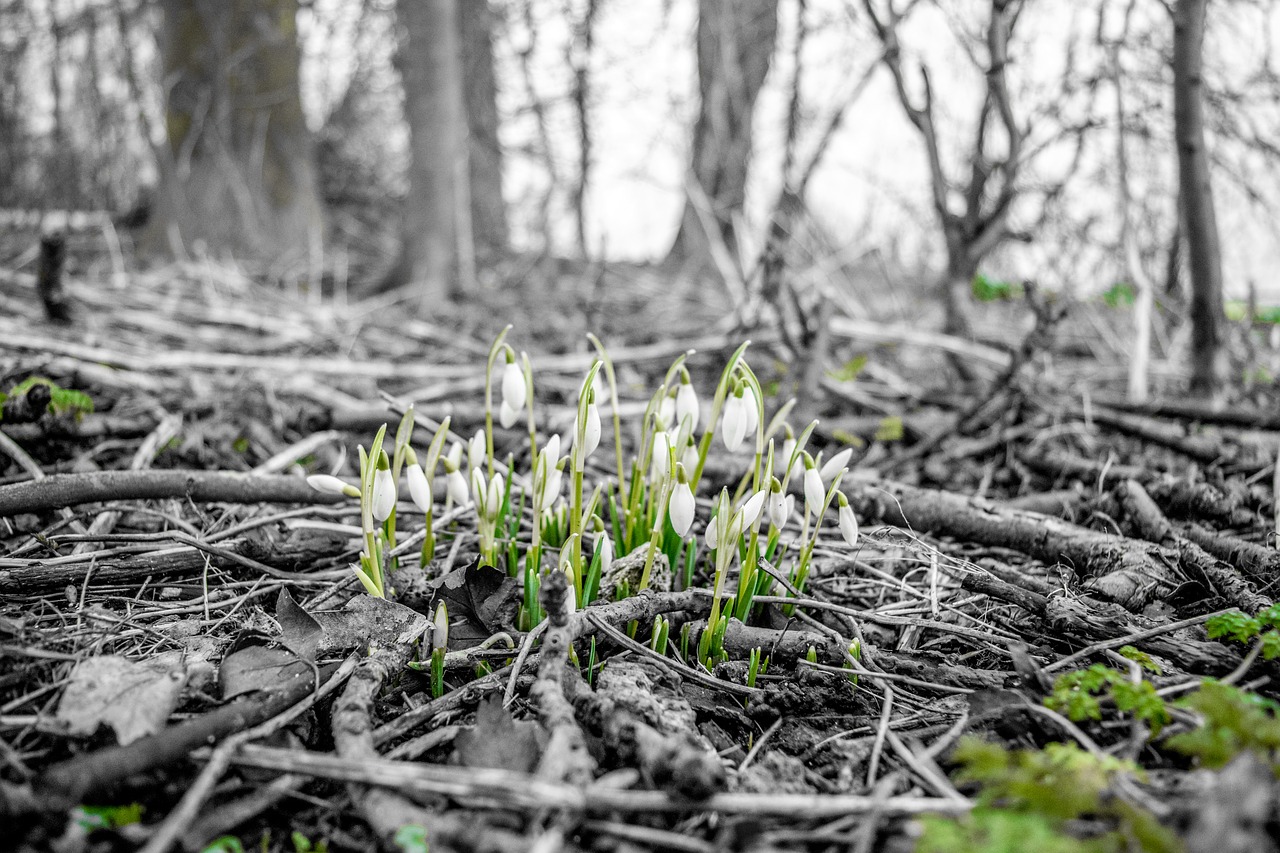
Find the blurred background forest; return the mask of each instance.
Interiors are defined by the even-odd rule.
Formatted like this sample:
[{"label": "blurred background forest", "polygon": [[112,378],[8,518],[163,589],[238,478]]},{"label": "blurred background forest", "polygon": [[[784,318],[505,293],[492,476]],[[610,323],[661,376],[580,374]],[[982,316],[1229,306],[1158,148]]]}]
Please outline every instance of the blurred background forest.
[{"label": "blurred background forest", "polygon": [[[10,230],[47,227],[49,211],[73,212],[67,223],[107,245],[97,256],[104,277],[153,260],[223,259],[290,287],[356,298],[408,287],[428,309],[482,293],[490,303],[530,304],[529,269],[549,261],[557,274],[602,279],[604,266],[661,273],[659,292],[693,292],[709,312],[749,329],[770,315],[811,336],[818,316],[835,310],[859,319],[932,322],[954,335],[973,336],[987,301],[1018,297],[1026,281],[1059,296],[1133,308],[1139,319],[1113,339],[1136,352],[1152,346],[1188,367],[1193,388],[1206,391],[1226,378],[1231,323],[1257,321],[1280,295],[1275,234],[1280,192],[1280,8],[1263,0],[540,0],[0,0],[0,223]],[[5,242],[0,268],[34,264],[30,241]],[[1145,380],[1130,378],[1130,394],[1145,397]]]}]

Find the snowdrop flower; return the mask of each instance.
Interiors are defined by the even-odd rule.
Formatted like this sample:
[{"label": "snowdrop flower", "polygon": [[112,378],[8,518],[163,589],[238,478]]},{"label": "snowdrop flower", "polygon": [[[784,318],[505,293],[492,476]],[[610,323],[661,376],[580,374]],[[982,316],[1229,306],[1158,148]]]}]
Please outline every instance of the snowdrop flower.
[{"label": "snowdrop flower", "polygon": [[586,408],[586,420],[585,427],[576,423],[574,434],[576,443],[580,433],[583,437],[582,458],[584,459],[592,454],[599,444],[601,436],[601,423],[598,408],[595,403],[589,403]]},{"label": "snowdrop flower", "polygon": [[485,510],[487,518],[493,520],[497,518],[502,502],[505,496],[505,482],[503,476],[500,472],[495,472],[485,492]]},{"label": "snowdrop flower", "polygon": [[470,468],[475,469],[482,467],[486,458],[487,448],[486,436],[483,428],[480,428],[473,436],[470,440],[468,446],[468,459]]},{"label": "snowdrop flower", "polygon": [[325,474],[309,475],[306,479],[309,486],[317,491],[327,494],[342,495],[356,498],[360,497],[359,489],[334,476]]},{"label": "snowdrop flower", "polygon": [[857,519],[844,493],[838,493],[838,501],[839,505],[838,518],[839,529],[844,540],[851,548],[856,546],[859,532]]},{"label": "snowdrop flower", "polygon": [[483,472],[480,468],[473,468],[471,472],[471,494],[479,513],[483,514],[487,506],[485,497],[486,493],[486,483]]},{"label": "snowdrop flower", "polygon": [[739,393],[729,397],[725,404],[721,424],[721,434],[726,447],[731,452],[736,451],[741,444],[746,434],[748,421],[747,406],[743,396]]},{"label": "snowdrop flower", "polygon": [[837,472],[844,468],[846,469],[854,448],[850,447],[841,451],[835,455],[829,460],[823,464],[820,470],[820,476],[823,482],[828,482],[832,480]]},{"label": "snowdrop flower", "polygon": [[391,514],[395,507],[397,498],[396,485],[389,469],[378,468],[374,475],[371,502],[371,511],[374,518],[379,522],[385,521]]},{"label": "snowdrop flower", "polygon": [[425,513],[431,509],[433,502],[433,498],[430,485],[420,464],[413,463],[406,466],[406,478],[411,498],[416,506]]},{"label": "snowdrop flower", "polygon": [[684,449],[681,460],[687,470],[696,470],[699,458],[698,448],[691,438]]},{"label": "snowdrop flower", "polygon": [[506,364],[502,376],[501,387],[503,399],[501,404],[517,412],[524,407],[527,400],[528,389],[523,372],[519,365],[512,361]]},{"label": "snowdrop flower", "polygon": [[708,548],[712,550],[717,550],[718,530],[719,525],[717,519],[712,519],[708,525],[704,533],[705,542]]},{"label": "snowdrop flower", "polygon": [[696,392],[690,383],[683,382],[679,385],[674,402],[674,411],[677,429],[687,418],[690,423],[690,433],[697,429],[700,411],[698,398]]},{"label": "snowdrop flower", "polygon": [[450,470],[456,469],[462,467],[463,448],[461,443],[454,441],[445,457],[451,468],[446,467]]},{"label": "snowdrop flower", "polygon": [[781,454],[776,459],[778,475],[785,478],[802,476],[803,468],[803,454],[797,455],[793,464],[792,457],[796,450],[797,442],[793,435],[789,435],[783,442]]},{"label": "snowdrop flower", "polygon": [[466,479],[459,468],[454,465],[449,470],[447,477],[446,490],[449,497],[455,505],[463,505],[469,500],[469,493]]},{"label": "snowdrop flower", "polygon": [[751,496],[743,505],[740,511],[741,522],[744,530],[753,530],[761,517],[765,501],[769,494],[768,490],[762,489]]},{"label": "snowdrop flower", "polygon": [[804,478],[804,493],[806,504],[806,513],[812,513],[816,516],[821,512],[825,497],[825,490],[821,476],[817,469],[811,467],[806,470]]},{"label": "snowdrop flower", "polygon": [[777,478],[773,478],[767,501],[767,507],[770,523],[780,529],[785,526],[789,513],[789,507],[780,483]]},{"label": "snowdrop flower", "polygon": [[683,466],[677,466],[677,473],[678,482],[670,497],[668,511],[670,520],[673,528],[679,537],[683,539],[688,533],[694,519],[695,509],[694,497],[687,481]]}]

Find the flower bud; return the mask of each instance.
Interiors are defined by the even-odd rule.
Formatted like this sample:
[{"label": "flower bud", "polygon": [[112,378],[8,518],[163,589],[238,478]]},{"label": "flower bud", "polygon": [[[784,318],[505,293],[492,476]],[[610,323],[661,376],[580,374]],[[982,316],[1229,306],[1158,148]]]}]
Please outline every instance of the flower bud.
[{"label": "flower bud", "polygon": [[656,483],[660,482],[669,475],[670,465],[670,438],[667,432],[659,429],[654,435],[651,463],[650,478]]},{"label": "flower bud", "polygon": [[406,466],[406,479],[411,498],[416,506],[425,513],[431,509],[433,502],[433,498],[430,485],[420,464],[414,463]]},{"label": "flower bud", "polygon": [[575,444],[580,434],[583,438],[582,457],[584,459],[592,454],[599,444],[601,436],[601,421],[597,404],[591,403],[586,408],[586,425],[575,424]]},{"label": "flower bud", "polygon": [[459,468],[455,467],[447,474],[446,490],[449,497],[456,505],[463,505],[469,500],[469,494],[467,481]]},{"label": "flower bud", "polygon": [[681,478],[675,487],[670,498],[668,511],[672,527],[680,538],[684,538],[688,533],[694,519],[695,509],[694,497],[688,483]]},{"label": "flower bud", "polygon": [[839,492],[839,502],[838,521],[841,534],[844,540],[851,548],[856,546],[859,534],[858,523],[855,515],[844,494]]},{"label": "flower bud", "polygon": [[485,509],[487,517],[491,520],[496,520],[505,496],[505,482],[503,476],[500,472],[495,472],[488,485],[485,495]]},{"label": "flower bud", "polygon": [[371,500],[371,512],[375,520],[382,522],[386,520],[394,510],[397,498],[396,485],[389,469],[379,468],[375,470]]},{"label": "flower bud", "polygon": [[760,413],[760,403],[751,385],[744,383],[743,388],[744,416],[746,417],[744,435],[754,433],[759,425]]},{"label": "flower bud", "polygon": [[486,435],[482,427],[473,436],[470,440],[468,446],[468,462],[470,468],[475,469],[482,467],[487,457],[487,448]]},{"label": "flower bud", "polygon": [[614,560],[614,549],[610,538],[607,533],[601,532],[598,537],[599,542],[597,546],[601,556],[601,573],[608,572]]},{"label": "flower bud", "polygon": [[447,606],[444,601],[441,601],[436,609],[433,621],[432,644],[433,649],[438,648],[447,648],[449,630]]}]

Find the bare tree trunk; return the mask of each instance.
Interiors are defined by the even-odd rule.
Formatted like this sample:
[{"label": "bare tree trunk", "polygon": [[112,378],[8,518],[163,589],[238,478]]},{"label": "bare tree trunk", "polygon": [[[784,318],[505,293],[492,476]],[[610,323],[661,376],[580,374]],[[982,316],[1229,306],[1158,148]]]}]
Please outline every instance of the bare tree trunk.
[{"label": "bare tree trunk", "polygon": [[212,252],[294,266],[313,257],[322,235],[323,217],[311,140],[301,106],[299,84],[299,50],[296,39],[296,0],[164,0],[161,42],[165,80],[168,146],[162,161],[162,182],[143,249],[181,254],[198,241]]},{"label": "bare tree trunk", "polygon": [[509,235],[503,191],[503,157],[499,139],[499,117],[496,100],[497,88],[492,48],[493,13],[487,0],[463,0],[459,4],[459,16],[463,71],[463,95],[469,134],[469,168],[472,232],[477,257],[487,261],[503,254],[508,249]]},{"label": "bare tree trunk", "polygon": [[1191,387],[1194,394],[1211,395],[1220,390],[1225,379],[1226,369],[1222,343],[1225,323],[1220,248],[1205,141],[1202,60],[1207,0],[1177,0],[1174,16],[1174,82],[1175,128],[1181,194],[1185,219],[1191,287],[1190,311],[1191,335]]},{"label": "bare tree trunk", "polygon": [[[691,172],[710,206],[721,239],[736,259],[738,247],[733,223],[743,210],[752,142],[752,119],[755,102],[769,69],[776,37],[778,0],[699,0],[697,45],[700,106],[692,141]],[[675,259],[691,258],[708,255],[707,240],[693,201],[687,201],[671,255]]]},{"label": "bare tree trunk", "polygon": [[423,305],[458,297],[465,291],[462,281],[474,267],[474,251],[471,239],[466,111],[464,105],[458,0],[399,0],[396,11],[404,33],[396,55],[405,93],[404,109],[410,132],[409,192],[405,202],[400,258],[384,285],[389,287],[410,284],[418,288]]}]

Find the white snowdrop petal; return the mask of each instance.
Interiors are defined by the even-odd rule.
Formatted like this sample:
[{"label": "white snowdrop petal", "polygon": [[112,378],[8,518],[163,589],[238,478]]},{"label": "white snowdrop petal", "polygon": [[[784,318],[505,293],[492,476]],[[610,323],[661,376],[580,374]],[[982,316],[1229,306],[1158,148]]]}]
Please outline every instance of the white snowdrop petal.
[{"label": "white snowdrop petal", "polygon": [[839,452],[821,466],[820,473],[823,482],[831,482],[836,474],[842,469],[846,468],[853,452],[853,448],[849,447]]},{"label": "white snowdrop petal", "polygon": [[744,404],[743,409],[745,421],[745,427],[744,434],[755,432],[759,423],[760,406],[754,391],[750,385],[745,385],[742,399]]},{"label": "white snowdrop petal", "polygon": [[584,457],[591,455],[599,445],[601,437],[601,421],[598,406],[590,403],[587,408],[587,414],[584,441]]},{"label": "white snowdrop petal", "polygon": [[447,475],[447,491],[449,496],[455,504],[461,505],[466,503],[469,498],[469,493],[466,479],[460,470],[456,468]]},{"label": "white snowdrop petal", "polygon": [[505,398],[499,407],[499,422],[503,428],[508,429],[512,427],[520,418],[521,412],[519,408],[510,406]]},{"label": "white snowdrop petal", "polygon": [[745,502],[741,510],[741,515],[743,528],[747,530],[754,529],[761,516],[765,501],[769,493],[765,490],[759,490]]},{"label": "white snowdrop petal", "polygon": [[704,539],[706,544],[709,549],[713,550],[717,549],[718,530],[719,524],[714,518],[708,525],[704,533]]}]

